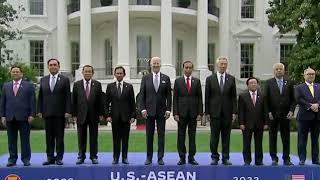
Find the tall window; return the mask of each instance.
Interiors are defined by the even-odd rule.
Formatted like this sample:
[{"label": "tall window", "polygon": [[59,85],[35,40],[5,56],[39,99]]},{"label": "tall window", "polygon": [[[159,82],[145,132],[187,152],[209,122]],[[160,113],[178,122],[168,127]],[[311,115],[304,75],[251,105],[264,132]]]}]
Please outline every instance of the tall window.
[{"label": "tall window", "polygon": [[111,75],[113,74],[112,69],[112,46],[111,41],[110,39],[106,39],[105,42],[105,57],[106,69],[105,73],[106,71],[106,75]]},{"label": "tall window", "polygon": [[293,48],[293,44],[287,44],[283,43],[285,44],[280,44],[280,62],[284,64],[285,66],[285,70],[286,72],[284,73],[288,74],[288,58],[289,54]]},{"label": "tall window", "polygon": [[254,52],[254,44],[241,44],[241,70],[240,68],[241,74],[241,78],[248,78],[253,76],[253,66],[254,58],[253,60]]},{"label": "tall window", "polygon": [[44,72],[44,42],[40,40],[41,41],[30,41],[30,65],[35,71],[37,76],[43,76]]},{"label": "tall window", "polygon": [[177,40],[176,55],[176,76],[181,76],[182,74],[183,53],[183,41],[181,40]]},{"label": "tall window", "polygon": [[148,73],[150,70],[149,61],[151,58],[151,43],[152,41],[151,36],[137,36],[137,73],[142,75]]},{"label": "tall window", "polygon": [[79,43],[77,42],[72,42],[71,45],[71,62],[72,72],[73,76],[75,76],[75,72],[78,68],[79,70],[80,62],[79,47]]},{"label": "tall window", "polygon": [[208,68],[210,71],[214,71],[215,67],[215,44],[213,43],[209,43],[208,46]]},{"label": "tall window", "polygon": [[44,0],[29,0],[30,15],[43,15],[44,13]]},{"label": "tall window", "polygon": [[241,18],[254,18],[255,10],[255,0],[241,0]]}]

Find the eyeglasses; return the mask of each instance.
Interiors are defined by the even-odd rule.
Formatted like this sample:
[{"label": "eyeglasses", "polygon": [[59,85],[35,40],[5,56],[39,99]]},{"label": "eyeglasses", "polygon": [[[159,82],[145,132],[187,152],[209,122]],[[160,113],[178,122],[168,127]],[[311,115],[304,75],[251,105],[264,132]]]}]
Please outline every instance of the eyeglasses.
[{"label": "eyeglasses", "polygon": [[311,76],[316,74],[314,73],[308,73],[305,75],[307,75]]}]

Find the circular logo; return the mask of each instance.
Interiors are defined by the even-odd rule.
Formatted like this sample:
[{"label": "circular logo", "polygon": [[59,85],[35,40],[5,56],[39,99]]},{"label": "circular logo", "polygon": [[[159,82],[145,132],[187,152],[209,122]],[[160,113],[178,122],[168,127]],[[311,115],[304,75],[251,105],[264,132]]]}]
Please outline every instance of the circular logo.
[{"label": "circular logo", "polygon": [[4,180],[21,180],[21,179],[18,175],[14,174],[9,174],[11,175],[6,176]]}]

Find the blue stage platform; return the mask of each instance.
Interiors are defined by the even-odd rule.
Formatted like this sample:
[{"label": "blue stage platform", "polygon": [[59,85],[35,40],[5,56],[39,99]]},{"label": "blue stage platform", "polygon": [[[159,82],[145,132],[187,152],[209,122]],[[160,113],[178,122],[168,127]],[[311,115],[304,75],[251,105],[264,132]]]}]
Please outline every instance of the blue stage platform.
[{"label": "blue stage platform", "polygon": [[17,166],[8,168],[6,166],[8,155],[0,156],[0,180],[109,180],[175,180],[238,180],[303,180],[302,178],[307,180],[320,179],[320,166],[313,166],[309,160],[305,166],[298,166],[298,158],[292,155],[292,162],[297,165],[288,167],[281,165],[281,160],[279,166],[270,166],[271,162],[269,154],[264,154],[264,166],[242,166],[243,162],[241,153],[230,153],[230,159],[233,163],[232,167],[220,165],[216,166],[209,166],[211,159],[209,153],[197,153],[196,158],[200,165],[196,166],[187,165],[177,166],[176,164],[179,158],[177,153],[166,153],[164,159],[166,166],[160,166],[156,164],[156,152],[154,155],[154,163],[150,166],[143,165],[146,155],[145,153],[129,153],[128,158],[131,165],[125,165],[121,164],[115,165],[111,165],[112,157],[112,153],[99,153],[99,165],[92,165],[90,160],[86,159],[85,164],[79,165],[75,165],[77,153],[65,153],[64,162],[64,166],[55,166],[57,165],[45,166],[41,165],[46,157],[44,153],[32,153],[31,167],[24,167],[20,161],[17,162]]}]

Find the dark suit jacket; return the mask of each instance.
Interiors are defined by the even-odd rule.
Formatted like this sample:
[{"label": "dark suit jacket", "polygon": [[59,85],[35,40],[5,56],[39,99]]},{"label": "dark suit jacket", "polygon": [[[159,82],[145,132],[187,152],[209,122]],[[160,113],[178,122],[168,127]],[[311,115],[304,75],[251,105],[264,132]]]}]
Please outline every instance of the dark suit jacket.
[{"label": "dark suit jacket", "polygon": [[184,118],[189,114],[192,118],[196,118],[197,115],[202,115],[203,111],[202,93],[201,88],[201,83],[199,79],[194,77],[191,78],[191,83],[190,94],[188,93],[184,76],[175,80],[173,95],[173,113],[174,115],[178,115],[183,118]]},{"label": "dark suit jacket", "polygon": [[59,73],[53,92],[51,92],[49,84],[49,81],[50,75],[44,76],[46,77],[41,78],[40,82],[40,86],[38,100],[38,112],[42,114],[44,118],[49,117],[64,117],[65,113],[70,113],[71,115],[71,99],[70,86],[70,82],[68,78],[60,74]]},{"label": "dark suit jacket", "polygon": [[310,103],[316,103],[320,104],[320,89],[319,84],[315,83],[314,84],[314,93],[315,97],[313,97],[311,93],[307,84],[306,83],[302,83],[295,87],[295,97],[296,101],[299,106],[299,109],[297,117],[298,120],[316,120],[314,119],[320,120],[320,115],[319,111],[318,113],[313,112],[310,108],[311,107]]},{"label": "dark suit jacket", "polygon": [[143,110],[147,110],[148,116],[154,116],[157,114],[160,116],[164,116],[165,112],[167,111],[171,111],[172,101],[171,85],[170,78],[166,75],[162,73],[160,73],[160,82],[158,92],[155,91],[153,83],[153,73],[150,73],[142,77],[140,91],[140,101],[141,99],[140,105],[141,111]]},{"label": "dark suit jacket", "polygon": [[6,117],[7,122],[8,121],[12,121],[14,117],[17,121],[27,121],[28,117],[30,116],[34,116],[35,114],[35,89],[32,83],[25,81],[22,80],[17,93],[17,96],[14,96],[13,87],[13,81],[8,82],[4,83],[2,90],[1,103],[0,113],[0,117]]},{"label": "dark suit jacket", "polygon": [[99,121],[99,116],[103,116],[104,114],[104,102],[102,92],[102,88],[101,83],[97,81],[92,79],[91,82],[89,99],[87,99],[85,92],[83,80],[80,80],[74,83],[72,94],[72,102],[73,116],[77,117],[77,123],[82,124],[84,124],[87,116],[89,112],[89,116],[90,115],[89,119],[94,122],[98,123]]},{"label": "dark suit jacket", "polygon": [[218,81],[216,73],[213,74],[206,78],[205,93],[205,112],[206,114],[210,114],[211,117],[215,118],[220,117],[221,113],[223,113],[225,117],[229,117],[230,119],[229,120],[233,119],[232,118],[232,114],[236,114],[237,112],[237,98],[236,87],[235,78],[229,74],[226,73],[225,78],[225,82],[223,92],[220,91],[219,81]]},{"label": "dark suit jacket", "polygon": [[293,82],[289,80],[286,78],[283,79],[283,83],[282,94],[280,94],[280,91],[278,87],[277,80],[274,78],[272,78],[266,81],[265,92],[267,102],[268,112],[271,112],[274,117],[275,118],[279,118],[286,117],[289,111],[290,111],[294,112],[296,105],[294,95],[294,91]]},{"label": "dark suit jacket", "polygon": [[245,125],[245,128],[247,128],[251,129],[256,128],[263,129],[263,125],[268,125],[268,118],[267,105],[266,100],[264,95],[261,91],[257,91],[256,102],[255,107],[253,104],[249,91],[245,91],[247,92],[242,93],[239,95],[238,108],[238,112],[239,124],[241,125]]},{"label": "dark suit jacket", "polygon": [[130,83],[123,82],[122,92],[120,98],[118,95],[116,82],[108,84],[106,92],[107,113],[107,116],[112,118],[112,123],[117,122],[120,118],[122,122],[129,122],[131,118],[135,118],[135,113],[136,109],[134,92],[133,87]]}]

